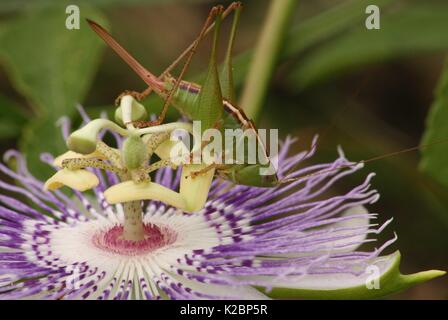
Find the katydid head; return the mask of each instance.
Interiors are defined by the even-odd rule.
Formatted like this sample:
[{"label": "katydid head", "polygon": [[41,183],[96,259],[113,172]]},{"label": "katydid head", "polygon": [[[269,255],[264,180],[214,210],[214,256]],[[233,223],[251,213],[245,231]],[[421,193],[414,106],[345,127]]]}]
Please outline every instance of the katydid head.
[{"label": "katydid head", "polygon": [[260,164],[255,164],[251,165],[234,165],[228,169],[223,170],[219,172],[222,178],[232,181],[236,184],[243,185],[259,187],[274,187],[280,183],[276,174],[277,173],[267,174],[262,174],[264,166]]}]

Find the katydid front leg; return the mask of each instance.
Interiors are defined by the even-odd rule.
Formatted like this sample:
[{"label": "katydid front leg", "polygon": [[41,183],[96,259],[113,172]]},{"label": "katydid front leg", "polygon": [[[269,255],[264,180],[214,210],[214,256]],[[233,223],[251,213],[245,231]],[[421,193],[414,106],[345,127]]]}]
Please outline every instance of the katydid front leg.
[{"label": "katydid front leg", "polygon": [[120,105],[121,100],[124,96],[129,95],[136,99],[137,101],[141,101],[148,96],[143,93],[145,92],[141,92],[130,90],[124,90],[115,100],[115,105],[118,106]]},{"label": "katydid front leg", "polygon": [[[163,110],[156,121],[142,122],[137,124],[138,127],[158,125],[163,122],[168,107],[171,101],[178,90],[179,86],[198,45],[204,36],[216,26],[216,21],[211,23],[214,17],[218,15],[223,18],[235,11],[234,27],[238,19],[239,13],[242,6],[240,2],[234,2],[223,12],[222,6],[217,6],[212,9],[206,22],[200,34],[196,39],[159,77],[157,77],[147,70],[131,55],[104,29],[93,21],[88,20],[90,26],[143,80],[147,83],[149,87],[141,93],[133,91],[128,91],[120,95],[120,98],[127,94],[134,96],[138,101],[147,96],[152,90],[165,99],[165,104]],[[172,83],[166,81],[166,77],[173,68],[187,55],[187,60],[178,79],[170,78],[174,80]],[[232,27],[231,39],[228,53],[230,53],[234,38],[234,34],[236,28]],[[183,109],[187,107],[183,105],[179,108]],[[226,56],[226,63],[230,61]],[[227,90],[225,90],[226,94],[227,97]],[[226,75],[224,78],[228,78]]]}]

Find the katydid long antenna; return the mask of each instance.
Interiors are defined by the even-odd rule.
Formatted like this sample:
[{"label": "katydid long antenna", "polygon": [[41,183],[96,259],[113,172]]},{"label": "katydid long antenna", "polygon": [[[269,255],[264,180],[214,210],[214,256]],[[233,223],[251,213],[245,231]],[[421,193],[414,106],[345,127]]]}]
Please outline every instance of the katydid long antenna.
[{"label": "katydid long antenna", "polygon": [[[333,118],[333,122],[329,124],[324,127],[323,127],[322,131],[319,135],[320,140],[322,141],[327,135],[331,133],[331,132],[336,126],[336,125]],[[369,77],[365,76],[358,85],[357,89],[355,90],[354,94],[351,95],[350,99],[352,100],[356,98],[357,98],[361,91],[362,86],[364,86],[367,82]],[[344,114],[348,109],[350,104],[348,103],[347,102],[339,113],[340,114]],[[298,164],[289,169],[289,170],[286,174],[286,176],[297,168],[299,164]]]},{"label": "katydid long antenna", "polygon": [[342,169],[348,168],[352,168],[358,165],[372,162],[388,158],[413,151],[420,150],[436,145],[448,142],[448,138],[447,138],[425,144],[420,144],[416,146],[396,151],[381,155],[370,158],[366,160],[362,160],[354,163],[353,164],[337,166],[333,168],[321,170],[316,172],[298,177],[287,179],[280,180],[280,184],[290,183],[293,182],[311,177],[333,172]]}]

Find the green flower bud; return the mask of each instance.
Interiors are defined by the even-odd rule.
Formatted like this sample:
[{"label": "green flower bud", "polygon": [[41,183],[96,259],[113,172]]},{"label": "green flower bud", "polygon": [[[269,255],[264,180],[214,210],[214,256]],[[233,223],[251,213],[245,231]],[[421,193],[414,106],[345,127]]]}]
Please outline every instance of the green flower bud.
[{"label": "green flower bud", "polygon": [[122,157],[123,163],[128,169],[133,170],[138,168],[142,165],[146,158],[146,146],[140,136],[136,135],[130,136],[124,141],[122,151]]},{"label": "green flower bud", "polygon": [[[119,125],[124,126],[125,124],[123,120],[123,107],[122,107],[125,102],[123,100],[130,99],[132,99],[131,106],[131,119],[130,119],[132,122],[137,121],[142,121],[147,119],[148,115],[145,107],[137,101],[130,96],[124,96],[122,99],[122,102],[120,106],[115,111],[115,120]],[[126,102],[129,103],[130,101]]]}]

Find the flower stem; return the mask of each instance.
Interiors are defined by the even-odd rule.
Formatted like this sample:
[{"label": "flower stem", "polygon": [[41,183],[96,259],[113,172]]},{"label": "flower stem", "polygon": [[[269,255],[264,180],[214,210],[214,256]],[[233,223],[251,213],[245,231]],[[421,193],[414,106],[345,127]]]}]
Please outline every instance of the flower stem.
[{"label": "flower stem", "polygon": [[133,201],[131,202],[127,202],[123,203],[124,211],[124,222],[123,239],[125,240],[138,241],[144,239],[144,232],[142,216],[142,205],[141,201]]},{"label": "flower stem", "polygon": [[298,0],[276,0],[271,2],[266,23],[265,23],[258,42],[246,81],[240,105],[244,107],[246,114],[252,119],[257,120],[264,99],[266,95],[266,90],[275,67],[276,60],[282,44],[284,34],[287,29],[295,5]]}]

